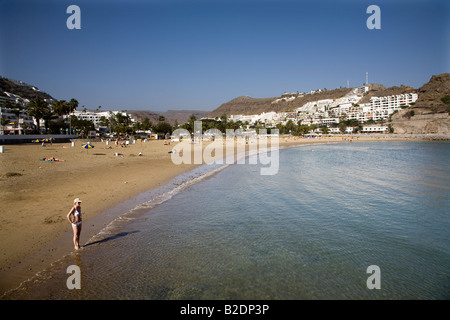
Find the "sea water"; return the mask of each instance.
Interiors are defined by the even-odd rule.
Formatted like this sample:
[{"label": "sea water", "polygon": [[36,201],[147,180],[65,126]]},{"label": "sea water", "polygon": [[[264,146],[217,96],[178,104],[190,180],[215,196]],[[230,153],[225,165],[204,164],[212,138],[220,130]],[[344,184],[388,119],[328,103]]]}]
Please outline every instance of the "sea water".
[{"label": "sea water", "polygon": [[[10,293],[8,298],[30,299],[450,299],[450,142],[385,142],[379,141],[299,146],[279,151],[279,172],[272,176],[260,176],[259,165],[241,164],[214,167],[186,183],[170,187],[120,217],[88,242],[82,250],[68,255]],[[67,285],[67,266],[79,266],[81,289],[68,290]],[[378,289],[369,289],[367,280],[372,276],[368,266],[378,266]]]}]

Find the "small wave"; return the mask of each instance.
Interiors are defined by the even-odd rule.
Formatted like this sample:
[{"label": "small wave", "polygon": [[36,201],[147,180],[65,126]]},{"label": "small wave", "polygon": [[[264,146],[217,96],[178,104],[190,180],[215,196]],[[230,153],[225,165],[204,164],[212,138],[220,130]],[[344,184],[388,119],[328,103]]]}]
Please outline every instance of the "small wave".
[{"label": "small wave", "polygon": [[134,209],[130,212],[140,209],[152,209],[157,206],[165,202],[189,187],[210,177],[228,167],[230,165],[222,165],[220,167],[196,177],[190,177],[190,179],[184,181],[179,184],[175,184],[176,187],[160,195],[156,196],[150,200],[144,203],[140,204]]}]

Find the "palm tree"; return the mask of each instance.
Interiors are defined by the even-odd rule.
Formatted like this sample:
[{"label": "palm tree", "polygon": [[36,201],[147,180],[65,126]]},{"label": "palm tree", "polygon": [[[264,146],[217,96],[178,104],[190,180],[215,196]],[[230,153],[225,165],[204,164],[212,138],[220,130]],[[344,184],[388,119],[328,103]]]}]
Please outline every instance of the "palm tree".
[{"label": "palm tree", "polygon": [[57,117],[52,111],[50,107],[44,109],[44,113],[42,117],[43,121],[44,119],[44,124],[46,132],[47,133],[49,132],[48,127],[49,129],[49,124],[50,120],[54,119]]},{"label": "palm tree", "polygon": [[60,117],[61,117],[67,113],[68,107],[68,103],[64,100],[58,100],[60,101],[55,101],[52,105],[52,109],[54,113]]},{"label": "palm tree", "polygon": [[37,130],[39,133],[40,129],[40,120],[47,116],[51,112],[49,107],[47,103],[43,100],[39,98],[35,98],[28,103],[26,107],[28,110],[28,115],[29,115],[35,118],[37,123]]},{"label": "palm tree", "polygon": [[7,123],[7,120],[6,119],[2,114],[1,119],[1,127],[0,134],[4,134],[4,127]]},{"label": "palm tree", "polygon": [[67,113],[65,114],[69,114],[71,113],[77,108],[79,103],[78,102],[76,99],[73,98],[68,102],[67,107]]}]

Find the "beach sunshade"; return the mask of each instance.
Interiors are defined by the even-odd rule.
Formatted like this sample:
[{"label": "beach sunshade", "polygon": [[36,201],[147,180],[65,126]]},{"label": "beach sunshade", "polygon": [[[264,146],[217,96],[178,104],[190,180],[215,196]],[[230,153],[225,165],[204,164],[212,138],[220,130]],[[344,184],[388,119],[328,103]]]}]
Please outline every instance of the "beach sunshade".
[{"label": "beach sunshade", "polygon": [[94,148],[94,146],[90,144],[82,144],[81,147],[87,149],[87,151],[90,149]]},{"label": "beach sunshade", "polygon": [[82,146],[81,147],[86,149],[90,149],[94,148],[94,146],[90,144],[82,144]]}]

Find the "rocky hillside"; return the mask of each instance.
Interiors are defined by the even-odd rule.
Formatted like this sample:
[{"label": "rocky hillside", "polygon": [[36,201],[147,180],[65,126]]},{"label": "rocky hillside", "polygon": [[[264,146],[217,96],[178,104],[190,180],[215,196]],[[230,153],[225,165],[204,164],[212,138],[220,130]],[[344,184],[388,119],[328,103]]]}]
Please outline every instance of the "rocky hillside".
[{"label": "rocky hillside", "polygon": [[339,88],[341,89],[326,90],[312,94],[289,94],[278,97],[266,98],[253,98],[246,96],[241,96],[221,105],[221,106],[210,113],[210,117],[219,117],[224,114],[228,115],[246,115],[259,114],[263,112],[288,112],[293,111],[308,102],[326,99],[336,99],[344,96],[352,90],[348,88]]},{"label": "rocky hillside", "polygon": [[55,99],[47,93],[41,91],[35,87],[21,82],[12,80],[7,78],[0,77],[0,96],[6,96],[5,91],[13,94],[18,95],[24,99],[28,99],[31,100],[35,98],[48,99]]},{"label": "rocky hillside", "polygon": [[258,114],[265,112],[274,111],[271,102],[278,98],[253,98],[246,96],[241,96],[221,105],[221,106],[213,111],[208,115],[211,117],[220,117],[225,114],[229,116],[230,115],[244,114],[242,115]]},{"label": "rocky hillside", "polygon": [[429,82],[428,82],[418,89],[418,99],[414,105],[407,109],[402,110],[392,116],[392,125],[395,133],[429,133],[450,134],[450,73],[439,74],[432,76]]},{"label": "rocky hillside", "polygon": [[420,87],[418,91],[418,99],[415,104],[412,108],[415,112],[415,114],[448,113],[448,105],[441,100],[445,97],[450,94],[450,73],[442,73],[444,74],[436,75],[432,76],[429,82]]}]

